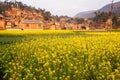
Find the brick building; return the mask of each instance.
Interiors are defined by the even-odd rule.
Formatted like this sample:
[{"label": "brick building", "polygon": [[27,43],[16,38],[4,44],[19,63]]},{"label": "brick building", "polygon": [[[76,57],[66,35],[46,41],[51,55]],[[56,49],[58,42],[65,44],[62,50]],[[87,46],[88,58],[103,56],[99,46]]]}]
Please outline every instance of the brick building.
[{"label": "brick building", "polygon": [[24,29],[39,29],[43,30],[43,28],[44,26],[42,21],[40,20],[21,20],[21,22],[19,26],[19,28]]}]

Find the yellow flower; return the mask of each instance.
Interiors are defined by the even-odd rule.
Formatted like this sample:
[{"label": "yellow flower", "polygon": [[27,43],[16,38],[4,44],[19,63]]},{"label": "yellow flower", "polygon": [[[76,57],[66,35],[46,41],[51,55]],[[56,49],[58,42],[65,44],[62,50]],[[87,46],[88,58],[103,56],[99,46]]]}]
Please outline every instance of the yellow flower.
[{"label": "yellow flower", "polygon": [[46,67],[49,66],[49,63],[47,62],[42,66]]}]

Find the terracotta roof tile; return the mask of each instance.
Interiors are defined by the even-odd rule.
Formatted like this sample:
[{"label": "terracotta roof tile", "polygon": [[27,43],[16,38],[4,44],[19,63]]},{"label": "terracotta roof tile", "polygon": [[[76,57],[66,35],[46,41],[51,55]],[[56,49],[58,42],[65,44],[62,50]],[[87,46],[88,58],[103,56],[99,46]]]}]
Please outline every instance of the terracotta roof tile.
[{"label": "terracotta roof tile", "polygon": [[21,20],[22,23],[31,23],[38,24],[43,22],[40,20]]}]

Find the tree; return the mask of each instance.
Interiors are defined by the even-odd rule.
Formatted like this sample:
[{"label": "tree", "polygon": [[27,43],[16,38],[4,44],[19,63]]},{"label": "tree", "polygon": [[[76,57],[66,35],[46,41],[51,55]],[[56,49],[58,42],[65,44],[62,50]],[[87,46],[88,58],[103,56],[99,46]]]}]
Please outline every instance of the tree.
[{"label": "tree", "polygon": [[60,21],[60,17],[56,15],[57,16],[52,16],[52,18],[53,18],[57,21],[59,22]]},{"label": "tree", "polygon": [[47,11],[43,13],[44,20],[48,21],[49,20],[51,19],[51,13],[48,11]]},{"label": "tree", "polygon": [[75,18],[75,19],[77,23],[77,24],[81,24],[84,23],[84,19],[82,18]]}]

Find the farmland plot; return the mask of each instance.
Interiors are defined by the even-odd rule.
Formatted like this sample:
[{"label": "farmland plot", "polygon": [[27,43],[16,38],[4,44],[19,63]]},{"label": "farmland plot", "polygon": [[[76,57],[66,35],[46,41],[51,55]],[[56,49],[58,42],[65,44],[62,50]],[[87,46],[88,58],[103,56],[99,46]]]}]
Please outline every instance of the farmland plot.
[{"label": "farmland plot", "polygon": [[75,31],[38,31],[40,30],[34,31],[35,30],[31,31],[32,30],[26,31],[27,30],[21,31],[16,31],[12,30],[14,31],[0,31],[0,78],[4,80],[119,80],[120,78],[120,32],[112,32],[111,34],[108,32],[95,32]]}]

